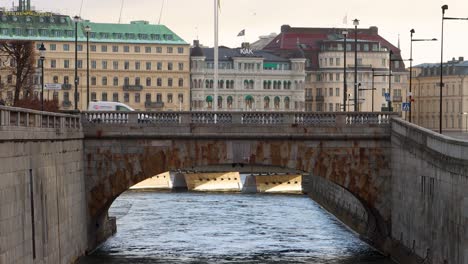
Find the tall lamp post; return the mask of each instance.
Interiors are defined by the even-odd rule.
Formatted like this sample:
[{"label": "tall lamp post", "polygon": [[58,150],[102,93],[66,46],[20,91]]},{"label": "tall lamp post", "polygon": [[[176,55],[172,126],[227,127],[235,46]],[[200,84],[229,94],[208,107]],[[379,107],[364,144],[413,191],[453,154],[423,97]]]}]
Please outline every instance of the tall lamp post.
[{"label": "tall lamp post", "polygon": [[346,67],[347,67],[346,63],[347,57],[347,37],[348,31],[344,30],[342,33],[344,37],[344,64],[343,69],[344,73],[343,84],[343,90],[344,88],[343,95],[343,106],[344,112],[346,112],[347,90],[347,72]]},{"label": "tall lamp post", "polygon": [[353,22],[354,27],[355,25],[355,31],[354,33],[355,37],[354,43],[355,41],[354,51],[355,55],[354,68],[354,110],[355,112],[358,111],[358,93],[357,74],[357,28],[359,24],[359,20],[358,19],[354,19]]},{"label": "tall lamp post", "polygon": [[439,87],[440,85],[439,104],[439,133],[442,134],[442,94],[443,96],[442,90],[444,86],[443,79],[443,47],[444,27],[444,20],[468,20],[468,18],[449,17],[445,17],[445,12],[448,8],[448,5],[444,5],[441,7],[442,11],[442,17],[441,38],[441,51],[440,72],[440,80]]},{"label": "tall lamp post", "polygon": [[79,16],[75,16],[73,19],[75,24],[75,70],[74,75],[75,73],[74,80],[74,89],[75,87],[74,96],[74,104],[75,110],[78,110],[78,69],[77,71],[78,65],[78,22],[80,21],[80,17]]},{"label": "tall lamp post", "polygon": [[409,58],[410,63],[410,67],[409,86],[409,94],[410,98],[409,103],[409,121],[411,124],[412,120],[412,60],[413,62],[412,53],[412,46],[413,42],[430,41],[437,41],[437,39],[436,38],[428,39],[413,39],[413,35],[415,32],[414,28],[413,30],[412,28],[410,31],[410,40],[411,38],[410,45],[410,60]]},{"label": "tall lamp post", "polygon": [[86,88],[87,96],[87,102],[86,109],[88,109],[90,100],[90,94],[89,77],[90,77],[89,72],[89,34],[91,30],[91,28],[88,24],[84,29],[86,33],[86,42],[87,54],[86,52],[87,58],[87,90]]},{"label": "tall lamp post", "polygon": [[44,43],[41,43],[40,47],[39,47],[41,66],[41,111],[44,111],[44,64],[46,48],[45,49]]}]

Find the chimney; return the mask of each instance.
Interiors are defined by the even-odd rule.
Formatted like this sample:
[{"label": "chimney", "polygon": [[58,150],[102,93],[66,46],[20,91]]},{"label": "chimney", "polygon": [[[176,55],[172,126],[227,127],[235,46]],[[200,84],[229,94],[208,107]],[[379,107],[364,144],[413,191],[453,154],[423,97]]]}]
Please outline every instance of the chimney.
[{"label": "chimney", "polygon": [[194,40],[193,42],[193,46],[196,47],[200,46],[199,45],[199,40]]},{"label": "chimney", "polygon": [[464,57],[460,56],[459,58],[459,62],[463,62],[464,61]]},{"label": "chimney", "polygon": [[378,34],[378,27],[374,26],[370,26],[372,27],[369,27],[369,30],[371,34],[379,35]]},{"label": "chimney", "polygon": [[289,31],[289,29],[290,29],[292,28],[288,25],[282,25],[281,28],[281,33]]},{"label": "chimney", "polygon": [[250,46],[249,42],[244,42],[241,44],[241,48],[245,49],[249,49],[250,47]]}]

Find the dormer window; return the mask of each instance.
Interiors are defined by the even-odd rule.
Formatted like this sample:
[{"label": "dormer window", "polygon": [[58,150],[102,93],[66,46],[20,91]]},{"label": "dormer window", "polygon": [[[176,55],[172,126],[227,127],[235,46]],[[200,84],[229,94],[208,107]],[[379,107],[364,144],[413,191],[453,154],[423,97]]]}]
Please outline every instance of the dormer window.
[{"label": "dormer window", "polygon": [[32,21],[31,17],[26,17],[26,22],[31,22]]},{"label": "dormer window", "polygon": [[15,23],[18,19],[16,16],[13,16],[12,19]]},{"label": "dormer window", "polygon": [[7,17],[6,16],[2,16],[1,19],[4,23],[5,22],[7,21]]},{"label": "dormer window", "polygon": [[49,23],[54,23],[55,21],[55,20],[52,16],[49,21],[51,22]]},{"label": "dormer window", "polygon": [[60,18],[60,23],[63,23],[61,24],[65,23],[65,19],[64,18]]},{"label": "dormer window", "polygon": [[43,17],[40,17],[39,20],[39,22],[43,23],[45,21]]}]

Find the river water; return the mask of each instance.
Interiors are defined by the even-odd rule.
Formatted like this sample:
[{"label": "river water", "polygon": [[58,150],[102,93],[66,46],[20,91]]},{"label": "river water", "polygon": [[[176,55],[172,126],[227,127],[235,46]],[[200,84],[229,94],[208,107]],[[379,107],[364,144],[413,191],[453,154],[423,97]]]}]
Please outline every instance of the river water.
[{"label": "river water", "polygon": [[112,205],[109,214],[117,217],[117,234],[111,238],[90,256],[80,260],[80,264],[101,264],[130,263],[134,264],[161,263],[270,263],[363,264],[388,264],[392,263],[359,239],[358,237],[306,196],[294,195],[234,194],[201,193],[183,192],[179,193],[169,192],[130,192],[123,193]]}]

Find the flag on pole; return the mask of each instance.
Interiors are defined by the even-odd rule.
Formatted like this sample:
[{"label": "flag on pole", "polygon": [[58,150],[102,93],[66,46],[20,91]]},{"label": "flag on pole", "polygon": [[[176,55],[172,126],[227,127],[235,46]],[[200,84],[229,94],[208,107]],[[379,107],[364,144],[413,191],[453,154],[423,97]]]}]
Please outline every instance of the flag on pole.
[{"label": "flag on pole", "polygon": [[347,25],[347,14],[346,14],[343,19],[343,24]]},{"label": "flag on pole", "polygon": [[240,37],[241,36],[245,36],[245,29],[244,29],[240,31],[237,36]]}]

